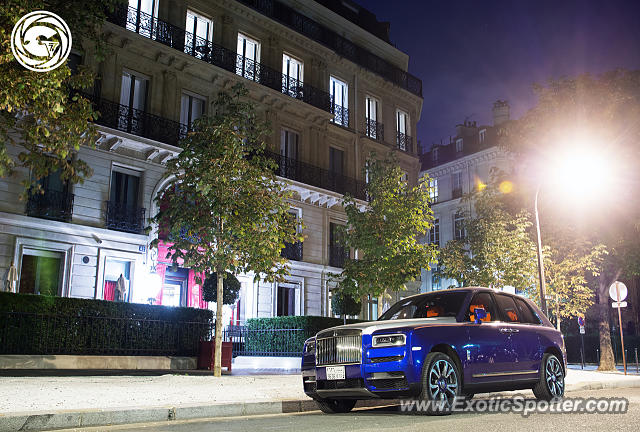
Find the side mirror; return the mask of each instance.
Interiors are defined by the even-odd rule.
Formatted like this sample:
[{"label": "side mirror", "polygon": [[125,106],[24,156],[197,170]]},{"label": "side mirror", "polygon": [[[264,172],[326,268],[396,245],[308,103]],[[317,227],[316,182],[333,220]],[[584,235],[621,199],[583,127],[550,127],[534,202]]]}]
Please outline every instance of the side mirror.
[{"label": "side mirror", "polygon": [[475,323],[480,325],[481,321],[487,317],[487,313],[485,309],[483,308],[474,308]]}]

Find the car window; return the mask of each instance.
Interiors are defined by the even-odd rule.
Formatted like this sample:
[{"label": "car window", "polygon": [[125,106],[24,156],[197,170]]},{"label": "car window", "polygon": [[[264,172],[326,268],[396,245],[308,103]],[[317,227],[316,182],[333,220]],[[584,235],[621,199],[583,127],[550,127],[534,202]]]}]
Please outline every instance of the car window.
[{"label": "car window", "polygon": [[418,296],[411,297],[401,300],[389,308],[378,320],[391,320],[396,319],[419,318],[452,317],[456,317],[467,294],[465,291],[453,291],[451,292],[440,292]]},{"label": "car window", "polygon": [[496,296],[496,300],[504,318],[506,322],[521,322],[519,312],[512,297],[498,294]]},{"label": "car window", "polygon": [[540,324],[539,318],[534,314],[530,307],[525,300],[516,297],[514,299],[520,315],[520,322],[524,323],[535,324]]},{"label": "car window", "polygon": [[475,317],[474,312],[475,308],[484,308],[487,314],[486,318],[482,319],[483,322],[493,321],[496,320],[496,316],[494,304],[492,298],[490,294],[485,292],[481,292],[476,294],[473,298],[470,304],[468,314],[468,321],[475,321]]}]

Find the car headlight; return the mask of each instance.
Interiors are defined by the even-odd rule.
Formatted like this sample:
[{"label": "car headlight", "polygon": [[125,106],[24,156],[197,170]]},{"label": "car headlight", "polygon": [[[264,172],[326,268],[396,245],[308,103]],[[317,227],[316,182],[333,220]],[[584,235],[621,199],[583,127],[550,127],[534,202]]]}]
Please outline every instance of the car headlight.
[{"label": "car headlight", "polygon": [[311,341],[306,342],[304,346],[304,350],[303,352],[304,354],[308,354],[314,352],[315,352],[316,343],[315,340],[311,340]]},{"label": "car headlight", "polygon": [[406,344],[406,335],[402,334],[393,334],[389,335],[383,335],[373,336],[372,345],[374,347],[383,347],[402,346]]}]

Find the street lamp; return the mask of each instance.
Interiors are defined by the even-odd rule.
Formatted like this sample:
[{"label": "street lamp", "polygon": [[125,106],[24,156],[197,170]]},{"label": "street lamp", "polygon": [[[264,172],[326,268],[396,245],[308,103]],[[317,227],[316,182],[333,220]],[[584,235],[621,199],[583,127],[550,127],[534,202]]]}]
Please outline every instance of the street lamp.
[{"label": "street lamp", "polygon": [[536,189],[534,204],[534,209],[536,225],[537,241],[537,256],[538,266],[539,282],[540,298],[541,308],[544,314],[547,315],[546,298],[545,280],[541,238],[539,217],[538,206],[538,199],[541,186],[541,183],[539,183]]}]

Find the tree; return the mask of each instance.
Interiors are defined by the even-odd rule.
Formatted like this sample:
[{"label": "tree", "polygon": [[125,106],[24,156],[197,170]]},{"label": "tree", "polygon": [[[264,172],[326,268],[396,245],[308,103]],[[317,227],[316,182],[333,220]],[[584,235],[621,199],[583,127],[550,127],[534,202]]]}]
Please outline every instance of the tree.
[{"label": "tree", "polygon": [[379,162],[373,154],[367,163],[369,181],[367,188],[369,202],[365,209],[350,196],[345,197],[344,206],[347,217],[347,227],[343,236],[344,245],[357,251],[357,259],[347,259],[340,275],[341,285],[345,291],[354,296],[372,295],[378,297],[386,291],[397,291],[405,289],[405,283],[416,278],[422,268],[435,261],[436,251],[433,245],[419,243],[417,238],[425,235],[433,225],[433,214],[429,206],[429,181],[428,176],[423,177],[416,186],[412,187],[404,179],[404,173],[391,156]]},{"label": "tree", "polygon": [[[592,197],[598,200],[578,208],[574,205],[571,209],[563,208],[566,213],[570,212],[573,218],[572,224],[580,223],[585,226],[584,231],[593,244],[603,243],[608,252],[599,266],[598,286],[596,291],[599,301],[598,308],[600,320],[600,370],[612,370],[615,366],[611,346],[608,307],[608,289],[612,282],[624,276],[629,277],[640,274],[640,203],[635,193],[640,183],[640,177],[636,168],[640,159],[640,124],[637,120],[640,116],[640,71],[617,70],[597,76],[583,75],[552,80],[546,84],[534,86],[538,97],[537,105],[517,121],[512,122],[506,129],[502,139],[502,146],[520,155],[522,159],[532,159],[537,166],[548,165],[563,148],[591,146],[601,151],[602,166],[599,172],[592,173],[597,182],[607,182],[607,192]],[[567,137],[573,138],[573,143],[567,143]],[[609,167],[605,165],[607,159],[612,160]]]},{"label": "tree", "polygon": [[[23,181],[24,189],[21,197],[25,198],[31,188],[31,193],[41,192],[38,180],[58,170],[63,181],[76,183],[91,175],[92,171],[85,162],[77,158],[77,153],[81,145],[91,145],[96,134],[95,127],[90,123],[98,117],[89,101],[76,92],[90,88],[94,83],[95,75],[87,68],[81,67],[74,76],[66,64],[48,72],[36,72],[27,70],[16,61],[11,51],[11,33],[14,25],[24,14],[37,10],[48,10],[60,15],[72,30],[73,45],[101,59],[105,52],[105,44],[99,31],[108,11],[113,9],[122,0],[104,0],[88,2],[81,0],[4,0],[0,10],[0,177],[11,175],[16,166],[27,168],[32,175]],[[20,151],[16,158],[9,154],[7,144],[18,147]]]},{"label": "tree", "polygon": [[[241,287],[241,283],[239,281],[234,275],[227,272],[224,276],[223,283],[223,305],[233,305],[238,299]],[[202,296],[204,301],[211,302],[217,302],[217,274],[215,272],[208,275],[204,281],[202,287]]]},{"label": "tree", "polygon": [[335,315],[342,316],[346,325],[346,315],[354,316],[359,314],[362,306],[360,301],[349,294],[340,288],[337,288],[332,291],[331,304],[332,311]]},{"label": "tree", "polygon": [[[288,215],[290,194],[274,175],[275,163],[264,156],[264,137],[269,129],[267,124],[258,120],[253,105],[245,100],[248,91],[240,84],[233,87],[232,93],[221,92],[210,115],[195,121],[194,129],[180,144],[182,152],[167,163],[167,173],[175,178],[169,193],[157,198],[163,205],[153,222],[168,228],[171,245],[167,256],[175,264],[181,262],[199,272],[217,272],[217,298],[223,298],[223,280],[227,271],[232,274],[253,273],[256,280],[274,281],[288,274],[288,261],[280,256],[285,242],[302,241],[302,236],[297,234],[295,224]],[[221,376],[222,302],[217,302],[215,334],[214,376]]]}]

